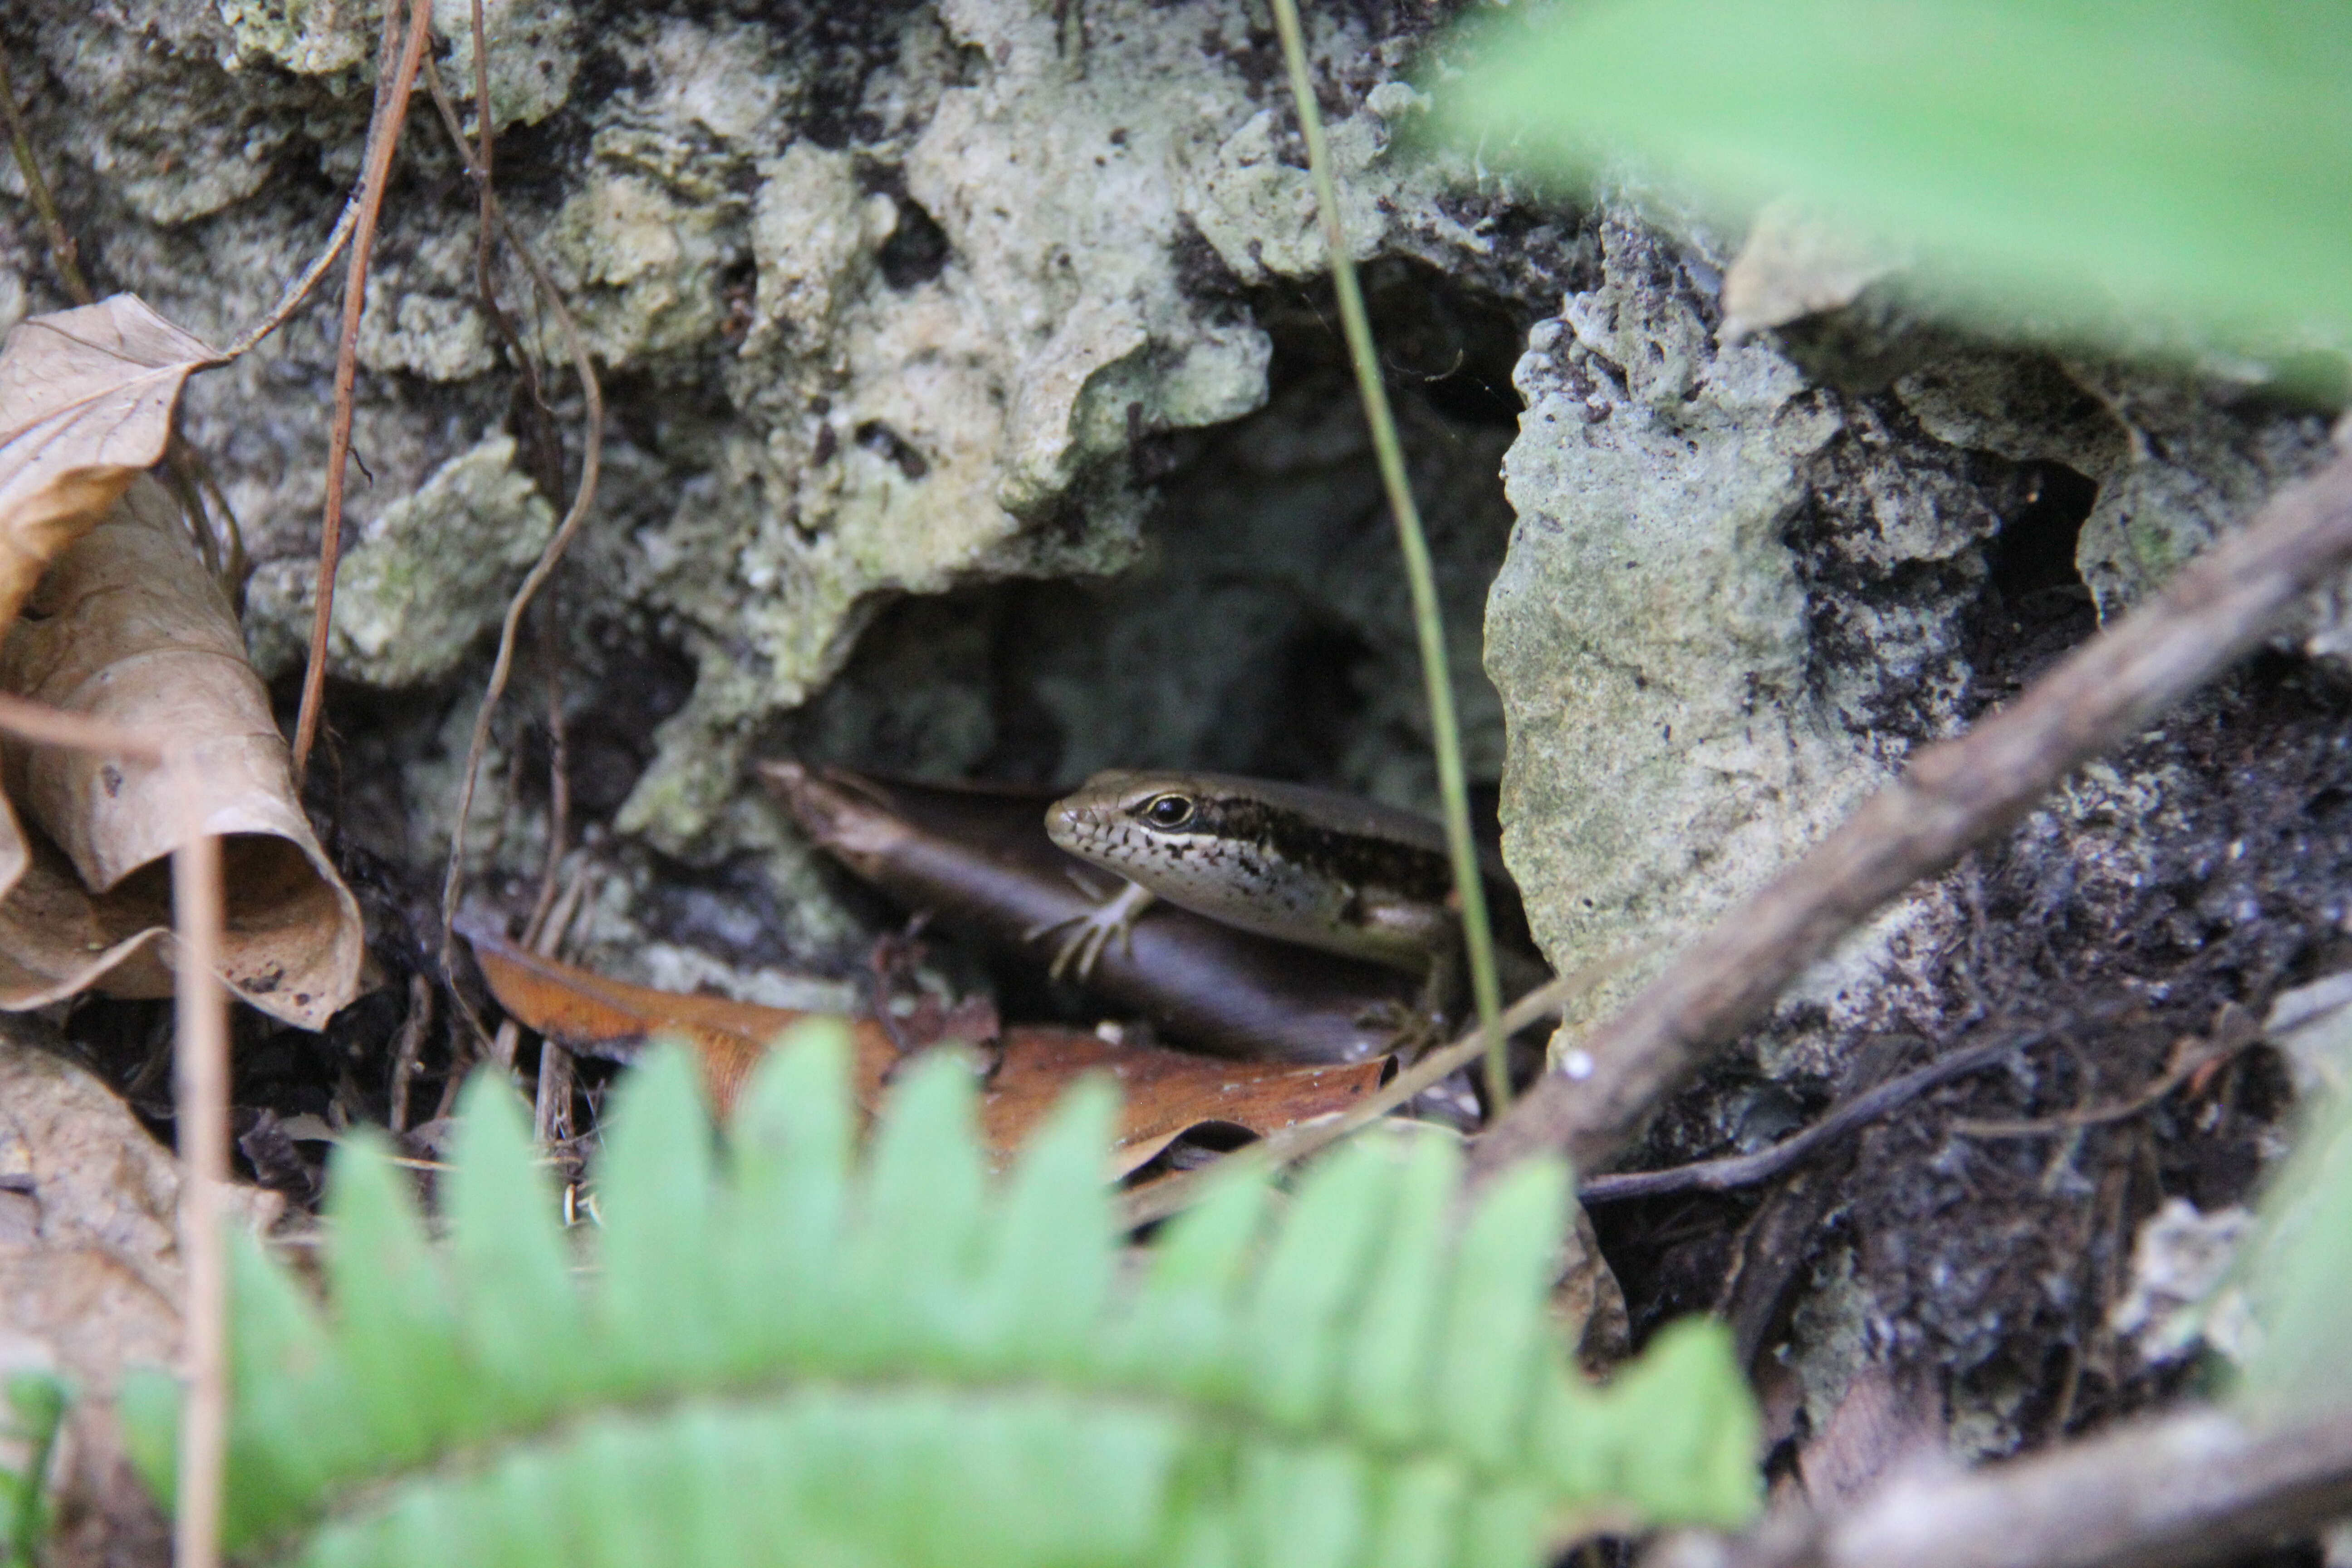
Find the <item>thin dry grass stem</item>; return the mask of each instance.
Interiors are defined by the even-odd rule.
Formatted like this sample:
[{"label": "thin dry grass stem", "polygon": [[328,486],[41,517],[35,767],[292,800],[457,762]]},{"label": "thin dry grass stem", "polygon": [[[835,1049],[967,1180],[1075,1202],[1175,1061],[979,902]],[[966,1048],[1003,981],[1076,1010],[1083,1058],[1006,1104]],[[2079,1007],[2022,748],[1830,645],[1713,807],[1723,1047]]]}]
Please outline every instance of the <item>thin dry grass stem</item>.
[{"label": "thin dry grass stem", "polygon": [[[1125,1196],[1118,1217],[1123,1227],[1131,1229],[1166,1217],[1192,1205],[1233,1168],[1277,1168],[1302,1160],[1368,1126],[1486,1054],[1487,1045],[1483,1026],[1429,1054],[1343,1113],[1273,1134],[1199,1168],[1157,1181]],[[1555,979],[1517,999],[1497,1020],[1507,1037],[1556,1013],[1570,1000],[1592,989],[1635,961],[1646,949],[1638,948],[1607,957]]]},{"label": "thin dry grass stem", "polygon": [[[560,1042],[543,1037],[533,1098],[534,1134],[542,1150],[572,1135],[571,1115],[575,1074],[573,1054]],[[526,943],[543,957],[558,956],[585,896],[594,869],[593,861],[584,855],[541,921],[526,931]],[[501,1037],[517,1026],[510,1018],[500,1025]],[[512,1040],[506,1046],[509,1061],[513,1058]]]},{"label": "thin dry grass stem", "polygon": [[[465,840],[481,757],[487,747],[491,723],[510,676],[520,621],[563,555],[593,504],[601,468],[604,408],[600,383],[576,323],[551,279],[507,221],[465,135],[460,120],[431,60],[425,62],[425,79],[446,129],[471,176],[481,182],[482,207],[531,277],[541,302],[556,321],[580,380],[585,406],[582,470],[571,506],[508,606],[501,626],[492,669],[476,718],[463,769],[443,892],[440,958],[446,973],[454,963],[454,921],[462,878]],[[477,1038],[488,1038],[470,1007],[460,1000],[459,1009],[475,1027]]]},{"label": "thin dry grass stem", "polygon": [[300,275],[287,286],[270,312],[242,333],[222,353],[225,361],[241,357],[285,323],[309,298],[350,240],[357,226],[366,194],[364,186],[360,186],[348,197],[323,248]]},{"label": "thin dry grass stem", "polygon": [[96,297],[79,267],[77,244],[67,228],[40,168],[19,108],[5,49],[0,49],[0,113],[5,113],[15,157],[26,185],[28,198],[42,224],[53,264],[68,294],[79,306],[94,303]]},{"label": "thin dry grass stem", "polygon": [[389,1089],[388,1121],[394,1134],[407,1131],[412,1087],[419,1066],[423,1042],[430,1029],[434,1016],[435,988],[425,973],[417,972],[410,976],[407,1013],[396,1040]]},{"label": "thin dry grass stem", "polygon": [[[590,870],[589,862],[583,858],[558,897],[545,909],[535,912],[520,937],[523,945],[541,956],[557,956],[583,896]],[[512,1073],[521,1027],[511,1016],[502,1021],[490,1044],[491,1059],[503,1070]]]},{"label": "thin dry grass stem", "polygon": [[405,117],[408,100],[430,31],[431,8],[426,0],[411,0],[396,63],[391,62],[391,47],[400,21],[400,6],[387,5],[380,64],[376,100],[364,153],[357,216],[352,235],[333,381],[333,405],[321,538],[314,595],[314,616],[292,750],[292,768],[298,783],[305,772],[320,723],[353,415],[357,345],[372,248],[394,153]]},{"label": "thin dry grass stem", "polygon": [[[499,300],[494,275],[498,218],[494,198],[495,140],[491,115],[485,9],[481,0],[471,0],[469,14],[476,124],[474,159],[478,203],[475,268],[478,301],[521,378],[523,433],[535,481],[551,502],[560,502],[562,489],[562,458],[535,356],[527,348]],[[541,655],[546,690],[550,761],[547,841],[538,892],[521,936],[527,945],[536,942],[558,893],[561,867],[568,847],[570,810],[567,732],[562,709],[561,622],[556,586],[551,585],[538,616]],[[500,1066],[510,1068],[515,1032],[502,1025],[497,1042],[506,1047]]]},{"label": "thin dry grass stem", "polygon": [[575,1080],[574,1059],[568,1048],[551,1038],[543,1038],[534,1091],[533,1110],[534,1137],[541,1148],[548,1148],[571,1137],[572,1101]]},{"label": "thin dry grass stem", "polygon": [[227,1316],[226,1249],[220,1227],[220,1191],[227,1177],[228,1040],[226,995],[218,980],[223,899],[219,840],[192,821],[184,843],[173,856],[175,948],[175,1130],[182,1166],[179,1242],[185,1273],[186,1298],[183,1314],[186,1388],[180,1429],[174,1524],[174,1561],[179,1568],[215,1568],[225,1483],[227,1410]]},{"label": "thin dry grass stem", "polygon": [[[184,1270],[184,1355],[187,1384],[180,1436],[174,1561],[184,1568],[216,1568],[226,1462],[226,1289],[225,1247],[219,1231],[220,1191],[227,1173],[228,1032],[226,994],[217,979],[225,913],[219,841],[201,820],[190,820],[171,861],[175,929],[175,1130],[181,1165],[179,1245]],[[14,696],[0,695],[0,728],[25,741],[186,768],[185,758],[150,733],[59,711]]]},{"label": "thin dry grass stem", "polygon": [[556,588],[551,586],[539,619],[541,664],[546,689],[546,721],[550,744],[547,843],[540,885],[530,921],[525,927],[526,939],[543,926],[557,895],[560,869],[570,830],[570,796],[568,773],[568,728],[563,711],[562,623],[558,609]]},{"label": "thin dry grass stem", "polygon": [[11,694],[0,693],[0,730],[31,742],[155,763],[165,760],[163,741],[144,731],[79,715]]},{"label": "thin dry grass stem", "polygon": [[1489,1114],[1499,1114],[1510,1102],[1507,1029],[1501,1026],[1500,985],[1480,861],[1470,826],[1466,775],[1433,568],[1390,405],[1367,311],[1348,244],[1339,196],[1308,68],[1297,0],[1272,0],[1315,189],[1343,332],[1405,565],[1424,679],[1434,755],[1463,939],[1485,1051]]}]

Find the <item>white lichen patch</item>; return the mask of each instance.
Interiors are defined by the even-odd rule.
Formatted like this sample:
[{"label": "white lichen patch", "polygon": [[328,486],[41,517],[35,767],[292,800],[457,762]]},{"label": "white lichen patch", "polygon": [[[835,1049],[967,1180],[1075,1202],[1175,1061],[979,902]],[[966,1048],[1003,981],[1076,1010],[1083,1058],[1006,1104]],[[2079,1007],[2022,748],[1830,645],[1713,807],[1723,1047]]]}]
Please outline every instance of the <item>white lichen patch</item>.
[{"label": "white lichen patch", "polygon": [[227,29],[233,47],[224,61],[237,69],[265,60],[298,75],[320,76],[344,71],[372,61],[380,27],[381,5],[370,0],[215,0],[219,18]]},{"label": "white lichen patch", "polygon": [[[480,0],[485,36],[492,44],[487,54],[494,132],[517,124],[535,124],[562,105],[570,92],[580,60],[579,38],[583,25],[571,5],[547,0]],[[450,43],[450,55],[443,68],[455,82],[468,84],[465,94],[470,100],[474,71],[471,21],[475,0],[433,0],[435,30]]]},{"label": "white lichen patch", "polygon": [[[448,675],[500,617],[512,590],[543,547],[555,521],[551,506],[514,468],[515,440],[499,435],[442,465],[423,486],[363,525],[340,563],[330,638],[330,670],[338,677],[391,688],[412,686]],[[306,563],[289,561],[265,564],[247,586],[251,627],[276,629],[306,623],[312,610],[312,580]],[[257,666],[268,676],[298,661],[301,649],[281,637],[253,649]]]}]

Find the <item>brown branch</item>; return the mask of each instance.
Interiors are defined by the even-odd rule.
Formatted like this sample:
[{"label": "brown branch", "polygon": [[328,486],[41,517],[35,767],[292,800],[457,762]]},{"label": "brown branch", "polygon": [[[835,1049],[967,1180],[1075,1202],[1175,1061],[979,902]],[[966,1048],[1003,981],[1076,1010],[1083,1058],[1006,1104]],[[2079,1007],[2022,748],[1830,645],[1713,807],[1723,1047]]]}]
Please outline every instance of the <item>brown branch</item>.
[{"label": "brown branch", "polygon": [[[480,182],[482,206],[529,272],[543,303],[555,319],[571,354],[583,390],[584,431],[581,475],[569,510],[510,601],[502,622],[492,669],[475,721],[463,769],[443,892],[440,960],[446,975],[454,964],[454,921],[462,874],[465,840],[481,757],[487,747],[491,722],[510,675],[519,626],[530,603],[562,559],[593,504],[601,469],[604,410],[600,384],[578,326],[550,276],[506,219],[466,138],[458,116],[430,59],[424,66],[425,79],[444,126],[471,176]],[[474,1026],[478,1038],[487,1035],[462,999],[458,1008]]]},{"label": "brown branch", "polygon": [[15,156],[26,184],[28,197],[43,225],[53,264],[68,293],[79,306],[95,302],[96,297],[79,267],[78,247],[65,225],[36,158],[28,132],[19,110],[5,49],[0,49],[0,114],[5,114]]},{"label": "brown branch", "polygon": [[398,5],[387,5],[376,96],[363,158],[358,212],[351,238],[334,376],[324,513],[314,596],[314,616],[291,756],[298,783],[305,771],[320,723],[352,423],[358,337],[365,300],[368,267],[393,156],[405,118],[407,104],[430,30],[431,8],[426,0],[409,0],[407,26],[395,64],[390,58],[401,16]]},{"label": "brown branch", "polygon": [[1742,1538],[1686,1535],[1669,1538],[1643,1558],[1644,1568],[2187,1568],[2313,1531],[2352,1512],[2352,1410],[2338,1409],[2262,1424],[2211,1410],[2191,1412],[1970,1473],[1901,1477],[1826,1521],[1785,1513]]},{"label": "brown branch", "polygon": [[2181,571],[2163,595],[2070,654],[2056,668],[1967,735],[1923,749],[1904,778],[1883,790],[1789,870],[1736,906],[1616,1016],[1597,1028],[1476,1144],[1472,1170],[1484,1178],[1539,1152],[1564,1151],[1580,1169],[1599,1165],[1658,1101],[1715,1050],[1766,1012],[1785,985],[1847,931],[1916,880],[1948,867],[1970,846],[2008,827],[2070,770],[2142,730],[2158,714],[2253,648],[2294,603],[2352,560],[2352,455],[2276,493],[2251,523]]},{"label": "brown branch", "polygon": [[435,989],[427,974],[419,970],[410,976],[407,1011],[397,1036],[389,1081],[387,1125],[394,1133],[400,1134],[408,1131],[412,1089],[420,1063],[423,1044],[433,1021]]}]

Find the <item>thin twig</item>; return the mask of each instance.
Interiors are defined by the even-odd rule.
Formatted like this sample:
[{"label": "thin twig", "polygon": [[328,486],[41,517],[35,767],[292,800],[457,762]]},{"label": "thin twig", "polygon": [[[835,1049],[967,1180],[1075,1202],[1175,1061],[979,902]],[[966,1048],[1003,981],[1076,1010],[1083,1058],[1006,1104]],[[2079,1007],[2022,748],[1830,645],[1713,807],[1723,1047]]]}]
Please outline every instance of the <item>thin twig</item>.
[{"label": "thin twig", "polygon": [[[542,956],[557,956],[581,904],[592,866],[584,857],[557,899],[545,910],[537,911],[522,929],[521,944]],[[502,1071],[512,1073],[521,1025],[510,1015],[500,1022],[490,1047],[490,1058]],[[534,1103],[541,1097],[534,1090]]]},{"label": "thin twig", "polygon": [[1785,1511],[1743,1537],[1670,1536],[1643,1558],[1643,1568],[2174,1568],[2226,1559],[2315,1531],[2352,1511],[2352,1410],[2339,1406],[2262,1418],[2200,1409],[1968,1473],[1904,1474],[1827,1520]]},{"label": "thin twig", "polygon": [[1994,1066],[2047,1037],[2044,1029],[1954,1051],[1930,1063],[1854,1095],[1832,1108],[1821,1120],[1773,1145],[1750,1153],[1696,1162],[1660,1170],[1597,1175],[1580,1182],[1577,1196],[1587,1205],[1696,1191],[1726,1192],[1770,1180],[1800,1164],[1843,1136],[1885,1116],[1951,1079]]},{"label": "thin twig", "polygon": [[[534,1136],[543,1150],[571,1136],[574,1068],[574,1055],[561,1042],[543,1036],[533,1096]],[[541,955],[551,958],[558,956],[588,888],[593,868],[593,860],[584,857],[541,921],[526,929],[525,942]],[[501,1034],[515,1025],[510,1017],[501,1025]],[[507,1046],[507,1058],[511,1061],[512,1043]]]},{"label": "thin twig", "polygon": [[[358,337],[365,301],[368,268],[393,157],[405,117],[408,100],[430,31],[431,7],[427,0],[409,0],[406,32],[392,70],[379,74],[375,103],[363,158],[359,209],[351,238],[334,374],[324,511],[314,595],[313,622],[291,755],[292,769],[298,783],[305,772],[320,723],[353,415]],[[398,5],[386,5],[381,66],[388,57],[401,12]]]},{"label": "thin twig", "polygon": [[279,300],[270,312],[241,334],[222,352],[224,361],[241,357],[285,323],[306,300],[347,245],[357,226],[367,193],[363,184],[355,188],[345,203],[325,245],[303,272],[282,290]]},{"label": "thin twig", "polygon": [[543,924],[557,895],[561,863],[567,850],[571,801],[569,785],[568,728],[564,713],[562,676],[562,632],[556,587],[551,586],[539,618],[541,656],[546,687],[547,721],[550,746],[547,839],[540,886],[526,930],[526,940]]},{"label": "thin twig", "polygon": [[396,1040],[389,1089],[388,1121],[391,1131],[396,1134],[407,1131],[412,1084],[418,1069],[423,1042],[433,1020],[435,987],[422,971],[411,974],[407,1011]]},{"label": "thin twig", "polygon": [[[558,564],[593,504],[601,467],[604,410],[600,384],[577,325],[549,275],[506,220],[465,137],[461,122],[430,59],[425,63],[425,79],[446,129],[472,176],[483,182],[482,206],[534,280],[541,300],[556,320],[582,384],[585,425],[581,475],[569,510],[510,601],[502,622],[492,669],[477,715],[460,779],[459,795],[443,891],[440,955],[445,973],[454,965],[454,923],[462,873],[465,838],[481,757],[487,746],[492,720],[510,674],[519,626],[533,597]],[[459,1002],[460,1010],[483,1035],[470,1007]]]},{"label": "thin twig", "polygon": [[1951,1131],[1962,1136],[1984,1138],[2033,1137],[2060,1134],[2128,1119],[2152,1109],[2199,1073],[2257,1042],[2261,1036],[2251,1028],[2240,1037],[2210,1039],[2189,1036],[2179,1042],[2166,1070],[2141,1090],[2126,1098],[2040,1119],[1958,1119],[1950,1123]]},{"label": "thin twig", "polygon": [[[1156,1181],[1128,1194],[1121,1202],[1119,1219],[1123,1228],[1134,1228],[1166,1217],[1191,1205],[1234,1168],[1276,1169],[1312,1155],[1375,1121],[1486,1054],[1485,1030],[1481,1027],[1423,1058],[1348,1110],[1300,1126],[1281,1130],[1205,1165]],[[1592,989],[1638,958],[1643,950],[1637,948],[1601,960],[1551,981],[1519,998],[1499,1018],[1507,1037],[1556,1013],[1571,999]]]},{"label": "thin twig", "polygon": [[220,841],[193,821],[173,858],[175,945],[175,1132],[182,1168],[178,1237],[187,1287],[183,1316],[187,1385],[180,1428],[174,1519],[174,1560],[180,1568],[215,1568],[225,1484],[227,1411],[226,1249],[220,1231],[220,1191],[227,1177],[228,1047],[226,996],[217,978],[223,915]]},{"label": "thin twig", "polygon": [[1347,237],[1295,0],[1272,0],[1315,187],[1345,338],[1404,560],[1412,600],[1455,891],[1485,1051],[1490,1114],[1500,1114],[1511,1099],[1507,1060],[1509,1031],[1500,1025],[1500,987],[1479,859],[1470,828],[1466,776],[1434,575]]},{"label": "thin twig", "polygon": [[0,693],[0,730],[32,742],[122,757],[150,763],[163,763],[165,751],[163,740],[149,732],[84,716],[11,694]]},{"label": "thin twig", "polygon": [[5,113],[16,159],[26,182],[28,196],[43,226],[53,264],[68,295],[79,306],[95,302],[96,297],[79,267],[78,247],[65,225],[36,157],[27,129],[19,110],[5,49],[0,49],[0,111]]},{"label": "thin twig", "polygon": [[2163,594],[2071,653],[2059,666],[1967,735],[1923,749],[1904,778],[1879,792],[1825,840],[1773,881],[1741,901],[1570,1056],[1583,1075],[1549,1074],[1476,1145],[1472,1168],[1483,1179],[1533,1153],[1563,1150],[1580,1169],[1599,1163],[1705,1057],[1769,1009],[1783,987],[1847,931],[1916,880],[1948,867],[1970,846],[2008,827],[2073,768],[2145,729],[2158,715],[2255,647],[2292,606],[2352,561],[2352,455],[2276,493],[2250,523],[2183,569]]}]

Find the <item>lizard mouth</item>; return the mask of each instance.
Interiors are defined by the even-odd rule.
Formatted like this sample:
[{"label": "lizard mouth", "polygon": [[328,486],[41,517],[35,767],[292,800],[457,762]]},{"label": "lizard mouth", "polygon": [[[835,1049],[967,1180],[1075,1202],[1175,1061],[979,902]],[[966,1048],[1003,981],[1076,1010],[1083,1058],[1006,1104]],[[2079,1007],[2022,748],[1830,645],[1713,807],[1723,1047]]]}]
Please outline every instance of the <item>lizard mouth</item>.
[{"label": "lizard mouth", "polygon": [[1080,809],[1068,805],[1057,805],[1046,810],[1045,827],[1048,837],[1059,847],[1074,852],[1092,836],[1088,830],[1092,826]]}]

